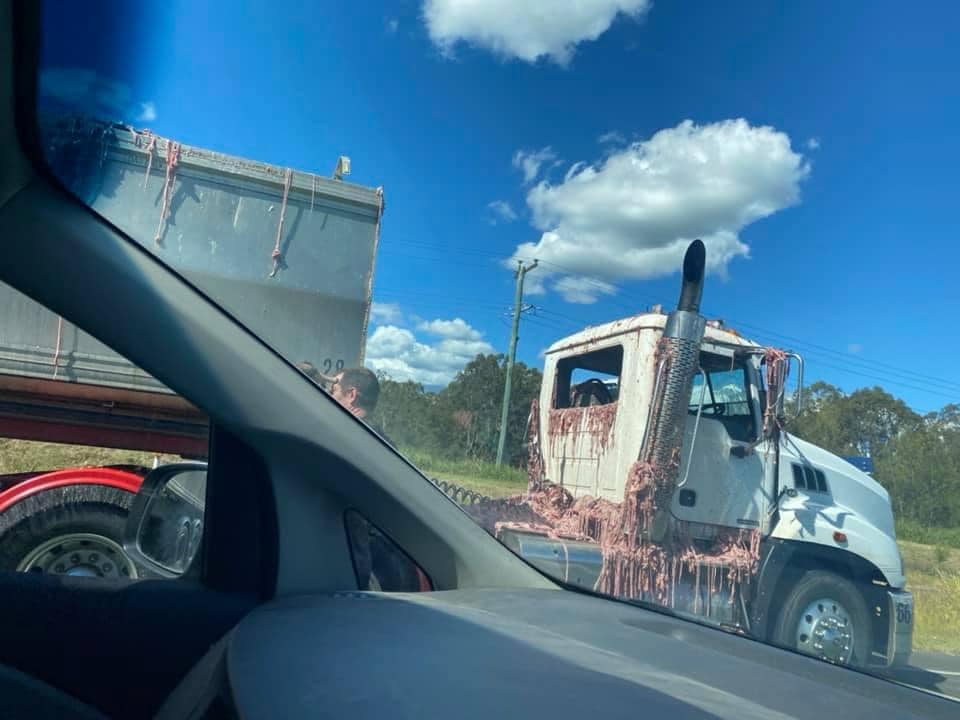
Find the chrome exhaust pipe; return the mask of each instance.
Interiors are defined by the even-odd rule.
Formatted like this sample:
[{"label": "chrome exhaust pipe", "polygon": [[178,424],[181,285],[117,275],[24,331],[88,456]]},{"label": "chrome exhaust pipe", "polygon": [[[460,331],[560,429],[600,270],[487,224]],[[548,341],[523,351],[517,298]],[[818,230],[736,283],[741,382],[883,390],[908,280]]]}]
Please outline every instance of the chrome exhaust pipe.
[{"label": "chrome exhaust pipe", "polygon": [[646,529],[650,539],[660,542],[666,535],[672,498],[679,479],[680,458],[693,377],[698,371],[700,350],[707,321],[699,312],[704,282],[706,252],[703,242],[697,239],[688,247],[684,259],[680,297],[676,309],[669,314],[657,350],[657,375],[641,460],[653,469],[655,514],[652,528]]}]

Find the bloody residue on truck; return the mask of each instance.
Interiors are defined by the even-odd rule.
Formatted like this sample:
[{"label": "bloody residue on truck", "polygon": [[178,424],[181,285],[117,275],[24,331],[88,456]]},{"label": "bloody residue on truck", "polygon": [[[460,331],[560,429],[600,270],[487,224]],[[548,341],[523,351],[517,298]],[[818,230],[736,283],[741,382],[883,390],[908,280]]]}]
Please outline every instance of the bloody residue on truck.
[{"label": "bloody residue on truck", "polygon": [[[485,500],[467,508],[469,513],[495,537],[509,531],[536,533],[555,539],[597,542],[601,552],[602,567],[593,590],[628,599],[644,599],[670,608],[676,605],[678,588],[685,579],[694,586],[693,612],[710,612],[710,598],[720,593],[732,604],[737,593],[756,576],[759,562],[759,530],[713,527],[710,540],[695,539],[688,523],[669,516],[669,503],[675,488],[679,466],[679,448],[667,454],[667,461],[657,465],[651,451],[653,438],[649,438],[639,460],[629,468],[622,503],[591,496],[574,497],[564,487],[546,480],[540,439],[539,406],[533,402],[528,431],[528,487],[525,495],[499,500]],[[579,431],[591,434],[591,452],[604,452],[612,432],[617,403],[580,408],[551,409],[547,429],[552,452],[557,439]],[[655,532],[659,506],[663,509],[660,522],[667,521],[665,531]],[[668,364],[672,358],[666,354],[662,359]]]},{"label": "bloody residue on truck", "polygon": [[613,442],[613,428],[617,411],[617,402],[612,402],[607,404],[582,407],[556,408],[549,410],[548,429],[551,454],[555,452],[556,442],[563,442],[563,438],[584,434],[590,438],[590,454],[602,455]]}]

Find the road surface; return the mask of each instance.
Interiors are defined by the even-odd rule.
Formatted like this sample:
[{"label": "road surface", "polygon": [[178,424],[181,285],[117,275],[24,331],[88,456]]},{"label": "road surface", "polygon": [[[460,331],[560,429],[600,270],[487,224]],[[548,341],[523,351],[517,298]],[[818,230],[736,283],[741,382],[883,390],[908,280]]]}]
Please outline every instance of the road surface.
[{"label": "road surface", "polygon": [[911,655],[910,664],[891,673],[894,680],[919,688],[934,691],[960,700],[960,656],[927,651],[914,650]]}]

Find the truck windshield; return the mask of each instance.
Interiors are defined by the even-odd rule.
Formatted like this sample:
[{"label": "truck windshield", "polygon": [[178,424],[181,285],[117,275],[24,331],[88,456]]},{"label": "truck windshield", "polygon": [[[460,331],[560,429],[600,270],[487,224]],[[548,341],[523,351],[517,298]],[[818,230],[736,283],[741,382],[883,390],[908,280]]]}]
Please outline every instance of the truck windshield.
[{"label": "truck windshield", "polygon": [[[51,171],[70,192],[215,301],[384,437],[491,534],[545,574],[584,591],[659,605],[692,620],[943,693],[960,694],[960,389],[952,359],[960,356],[960,334],[942,329],[958,298],[947,269],[957,265],[956,228],[960,43],[945,42],[943,30],[960,24],[960,5],[947,2],[914,14],[892,4],[832,3],[827,23],[818,3],[671,3],[646,0],[429,0],[326,3],[280,0],[236,6],[223,0],[144,0],[132,3],[46,3],[37,105],[41,146]],[[71,346],[54,315],[24,327],[16,352],[31,362],[41,349],[82,380],[105,355],[91,336]],[[795,355],[806,357],[802,412]],[[750,360],[724,353],[749,348]]]},{"label": "truck windshield", "polygon": [[756,440],[756,430],[754,420],[754,404],[751,399],[748,377],[744,360],[705,353],[701,353],[700,362],[702,371],[694,376],[692,383],[688,413],[695,415],[699,412],[704,416],[718,419],[724,426],[733,440],[748,442]]},{"label": "truck windshield", "polygon": [[702,401],[703,413],[720,416],[747,416],[752,414],[745,368],[742,366],[730,368],[731,362],[723,358],[713,356],[701,357],[703,373],[694,376],[691,392],[689,408],[691,412],[696,412]]}]

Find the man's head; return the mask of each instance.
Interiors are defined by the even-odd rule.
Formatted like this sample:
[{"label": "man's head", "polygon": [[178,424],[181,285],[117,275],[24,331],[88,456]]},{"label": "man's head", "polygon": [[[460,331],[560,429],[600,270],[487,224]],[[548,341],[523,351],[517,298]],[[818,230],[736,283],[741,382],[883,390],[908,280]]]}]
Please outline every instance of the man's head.
[{"label": "man's head", "polygon": [[355,415],[361,418],[366,418],[374,411],[379,395],[379,383],[374,373],[367,368],[349,368],[337,374],[330,392],[336,400]]}]

